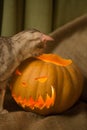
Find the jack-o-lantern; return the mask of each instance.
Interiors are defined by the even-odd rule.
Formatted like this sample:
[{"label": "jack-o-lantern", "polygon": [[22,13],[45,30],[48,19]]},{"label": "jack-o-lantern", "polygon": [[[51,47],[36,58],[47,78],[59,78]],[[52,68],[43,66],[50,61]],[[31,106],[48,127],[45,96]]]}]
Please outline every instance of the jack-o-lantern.
[{"label": "jack-o-lantern", "polygon": [[56,55],[52,54],[44,54],[40,56],[35,58],[28,59],[21,64],[17,69],[14,74],[11,81],[11,89],[12,95],[16,102],[22,106],[25,110],[30,111],[30,110],[37,113],[45,115],[51,114],[60,113],[68,109],[69,108],[77,101],[81,94],[83,86],[83,79],[82,75],[79,70],[77,66],[71,61],[73,60],[67,60],[60,57]]}]

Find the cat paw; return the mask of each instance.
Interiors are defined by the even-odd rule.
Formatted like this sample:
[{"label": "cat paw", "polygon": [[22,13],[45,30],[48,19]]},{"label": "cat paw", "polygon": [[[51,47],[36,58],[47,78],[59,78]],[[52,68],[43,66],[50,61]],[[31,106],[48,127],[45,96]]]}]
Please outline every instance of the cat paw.
[{"label": "cat paw", "polygon": [[5,114],[9,112],[5,109],[1,110],[0,109],[0,114]]}]

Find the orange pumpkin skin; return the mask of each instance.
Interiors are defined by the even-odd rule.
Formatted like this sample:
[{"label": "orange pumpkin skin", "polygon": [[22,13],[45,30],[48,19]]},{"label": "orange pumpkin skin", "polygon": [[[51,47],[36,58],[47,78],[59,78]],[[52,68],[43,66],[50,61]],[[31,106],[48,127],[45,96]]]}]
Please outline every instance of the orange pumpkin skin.
[{"label": "orange pumpkin skin", "polygon": [[[63,112],[68,109],[77,101],[81,94],[83,87],[83,77],[76,65],[74,63],[70,63],[70,64],[65,66],[61,65],[58,65],[51,62],[47,62],[42,59],[42,60],[36,58],[31,60],[29,59],[25,61],[19,66],[17,72],[16,70],[16,74],[13,75],[11,82],[11,89],[12,95],[16,102],[21,105],[24,109],[28,111],[32,111],[43,115],[54,114]],[[47,56],[47,55],[48,54],[44,55]]]}]

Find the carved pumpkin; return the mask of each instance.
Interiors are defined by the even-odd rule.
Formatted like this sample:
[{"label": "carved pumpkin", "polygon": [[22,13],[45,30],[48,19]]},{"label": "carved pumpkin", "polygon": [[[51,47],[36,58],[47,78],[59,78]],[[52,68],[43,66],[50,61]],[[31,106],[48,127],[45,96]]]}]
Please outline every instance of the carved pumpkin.
[{"label": "carved pumpkin", "polygon": [[38,57],[29,59],[23,62],[17,69],[11,81],[11,89],[12,95],[16,102],[22,106],[25,110],[30,111],[30,110],[37,113],[45,115],[51,114],[60,113],[68,109],[69,108],[77,101],[81,94],[82,90],[83,82],[83,78],[79,70],[75,64],[70,60],[67,60],[60,57],[56,55],[52,54],[44,54]]}]

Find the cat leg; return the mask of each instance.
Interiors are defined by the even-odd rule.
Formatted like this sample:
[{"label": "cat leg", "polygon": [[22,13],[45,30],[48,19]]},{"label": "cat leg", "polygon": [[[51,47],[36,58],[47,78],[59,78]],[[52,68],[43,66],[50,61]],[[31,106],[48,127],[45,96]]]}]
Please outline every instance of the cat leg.
[{"label": "cat leg", "polygon": [[6,83],[8,82],[0,82],[0,114],[3,114],[9,112],[3,108],[4,100],[6,89]]}]

